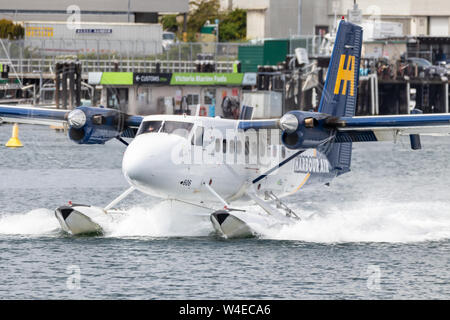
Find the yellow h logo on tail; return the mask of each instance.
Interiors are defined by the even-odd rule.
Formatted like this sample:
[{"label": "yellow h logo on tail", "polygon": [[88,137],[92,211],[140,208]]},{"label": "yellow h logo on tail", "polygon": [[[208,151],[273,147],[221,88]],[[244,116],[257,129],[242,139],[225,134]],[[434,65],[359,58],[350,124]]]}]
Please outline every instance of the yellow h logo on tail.
[{"label": "yellow h logo on tail", "polygon": [[341,83],[341,80],[344,80],[341,94],[346,96],[347,86],[347,82],[350,81],[350,95],[353,96],[354,94],[354,87],[355,65],[355,57],[350,55],[348,56],[347,67],[345,70],[344,65],[346,59],[346,55],[342,54],[340,58],[339,69],[337,75],[334,91],[334,94],[339,94],[340,87]]}]

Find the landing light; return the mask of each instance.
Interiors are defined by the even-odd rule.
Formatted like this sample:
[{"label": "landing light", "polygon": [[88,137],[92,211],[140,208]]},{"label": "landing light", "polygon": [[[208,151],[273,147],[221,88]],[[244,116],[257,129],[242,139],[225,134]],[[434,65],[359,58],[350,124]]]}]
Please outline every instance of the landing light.
[{"label": "landing light", "polygon": [[76,109],[72,111],[71,111],[68,116],[68,122],[70,126],[78,129],[84,126],[86,122],[86,117],[85,113],[81,110],[80,109]]},{"label": "landing light", "polygon": [[291,133],[297,130],[299,124],[296,116],[292,114],[285,114],[280,120],[280,129],[288,133]]}]

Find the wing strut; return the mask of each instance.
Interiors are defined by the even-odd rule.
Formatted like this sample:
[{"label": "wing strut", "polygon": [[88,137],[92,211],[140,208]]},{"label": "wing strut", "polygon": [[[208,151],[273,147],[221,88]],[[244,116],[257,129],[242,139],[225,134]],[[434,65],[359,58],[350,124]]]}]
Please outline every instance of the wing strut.
[{"label": "wing strut", "polygon": [[277,169],[281,167],[305,151],[306,150],[300,150],[278,164],[265,172],[261,175],[254,179],[252,182],[254,184],[258,182],[270,174]]},{"label": "wing strut", "polygon": [[134,188],[136,187],[132,186],[129,188],[124,192],[107,205],[104,209],[105,212],[113,207],[118,203],[128,196],[131,193],[136,189]]}]

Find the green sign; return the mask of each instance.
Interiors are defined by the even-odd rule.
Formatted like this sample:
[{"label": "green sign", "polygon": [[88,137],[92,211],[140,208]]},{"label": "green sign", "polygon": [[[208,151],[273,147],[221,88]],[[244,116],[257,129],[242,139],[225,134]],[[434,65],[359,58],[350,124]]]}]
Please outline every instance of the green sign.
[{"label": "green sign", "polygon": [[216,30],[216,26],[214,25],[209,25],[207,26],[202,26],[200,32],[200,33],[205,34],[215,34]]},{"label": "green sign", "polygon": [[242,73],[173,73],[172,78],[170,84],[173,85],[241,85],[243,80],[244,74]]},{"label": "green sign", "polygon": [[101,77],[100,84],[105,85],[133,85],[133,73],[131,72],[103,72]]}]

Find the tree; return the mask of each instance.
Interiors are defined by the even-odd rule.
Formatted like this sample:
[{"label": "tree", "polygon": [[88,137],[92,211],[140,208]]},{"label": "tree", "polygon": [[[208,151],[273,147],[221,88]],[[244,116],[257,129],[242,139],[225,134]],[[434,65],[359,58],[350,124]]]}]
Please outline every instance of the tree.
[{"label": "tree", "polygon": [[[230,11],[220,12],[220,5],[219,0],[195,0],[190,2],[191,10],[188,15],[187,27],[188,41],[193,42],[197,40],[196,35],[206,23],[209,20],[211,24],[214,24],[215,20],[219,18],[219,38],[221,42],[230,41],[242,40],[246,38],[246,11],[242,9],[237,9]],[[160,21],[164,30],[172,31],[180,36],[183,28],[183,24],[177,22],[176,15],[167,15],[162,17]]]},{"label": "tree", "polygon": [[0,38],[13,40],[22,39],[24,36],[24,29],[22,25],[13,23],[11,20],[4,19],[0,19]]},{"label": "tree", "polygon": [[236,9],[234,10],[222,15],[222,19],[219,26],[219,38],[221,42],[230,41],[242,40],[246,38],[246,11],[242,9]]},{"label": "tree", "polygon": [[173,14],[174,15],[164,15],[161,19],[161,23],[163,27],[163,31],[164,30],[172,32],[177,33],[179,26],[178,22],[177,21],[177,15]]},{"label": "tree", "polygon": [[218,0],[197,0],[195,1],[191,1],[190,4],[193,8],[189,16],[187,23],[188,41],[195,41],[196,33],[200,32],[201,27],[209,20],[212,23],[219,18],[219,11],[220,5]]}]

